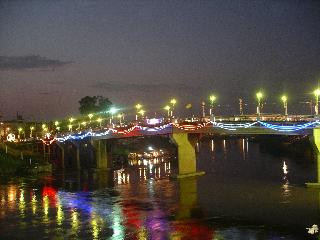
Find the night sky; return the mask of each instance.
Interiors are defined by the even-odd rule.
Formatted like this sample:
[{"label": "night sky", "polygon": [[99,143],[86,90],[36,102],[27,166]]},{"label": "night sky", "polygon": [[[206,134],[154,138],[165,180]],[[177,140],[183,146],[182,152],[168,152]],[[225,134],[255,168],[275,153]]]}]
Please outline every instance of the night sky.
[{"label": "night sky", "polygon": [[313,98],[312,91],[318,86],[320,78],[320,1],[249,1],[245,0],[226,1],[99,1],[69,0],[27,1],[1,0],[0,5],[0,114],[5,119],[13,119],[18,111],[27,119],[55,119],[78,114],[78,102],[80,98],[89,95],[101,95],[109,98],[116,106],[130,109],[137,102],[142,103],[149,112],[166,112],[161,110],[172,96],[177,98],[179,112],[186,113],[185,105],[189,103],[193,105],[191,112],[200,113],[200,102],[212,92],[218,96],[218,112],[226,114],[238,114],[238,98],[242,97],[247,105],[244,112],[254,112],[255,91],[262,88],[266,96],[265,112],[281,112],[280,95],[287,92],[289,99],[289,112],[309,113],[306,102]]}]

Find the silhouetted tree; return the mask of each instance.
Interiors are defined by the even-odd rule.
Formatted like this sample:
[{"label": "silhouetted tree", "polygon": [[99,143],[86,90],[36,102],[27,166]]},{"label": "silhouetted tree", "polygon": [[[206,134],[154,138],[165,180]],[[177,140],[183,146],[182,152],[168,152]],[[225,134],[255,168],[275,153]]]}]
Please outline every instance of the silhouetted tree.
[{"label": "silhouetted tree", "polygon": [[79,111],[81,114],[85,114],[101,112],[105,112],[109,110],[112,104],[112,102],[107,98],[100,96],[87,96],[80,99],[79,104],[80,104]]}]

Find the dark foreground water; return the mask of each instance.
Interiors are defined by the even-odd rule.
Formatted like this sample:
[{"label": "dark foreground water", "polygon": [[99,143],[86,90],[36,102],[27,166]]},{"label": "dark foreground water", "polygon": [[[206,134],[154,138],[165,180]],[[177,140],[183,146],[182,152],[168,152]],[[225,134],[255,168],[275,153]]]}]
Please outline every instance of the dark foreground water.
[{"label": "dark foreground water", "polygon": [[320,225],[320,190],[306,189],[303,183],[316,180],[315,166],[310,159],[295,159],[276,157],[266,153],[260,153],[258,143],[248,142],[245,138],[236,140],[209,140],[199,145],[198,168],[206,172],[205,176],[180,180],[173,180],[168,178],[175,170],[175,159],[158,159],[150,161],[141,161],[139,165],[107,173],[80,173],[66,174],[58,173],[40,178],[18,178],[0,185],[0,239],[217,239],[320,239],[315,227],[313,229],[314,234],[310,234],[306,228],[311,228],[313,224]]}]

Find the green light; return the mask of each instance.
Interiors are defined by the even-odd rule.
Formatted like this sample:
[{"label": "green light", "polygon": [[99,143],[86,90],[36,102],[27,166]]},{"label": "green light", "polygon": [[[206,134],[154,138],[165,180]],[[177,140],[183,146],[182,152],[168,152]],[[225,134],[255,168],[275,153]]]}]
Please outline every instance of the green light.
[{"label": "green light", "polygon": [[116,108],[112,107],[112,109],[111,107],[109,111],[113,116],[118,110]]},{"label": "green light", "polygon": [[141,109],[142,107],[142,105],[140,104],[136,104],[135,107],[137,110]]},{"label": "green light", "polygon": [[320,94],[320,89],[319,88],[314,91],[314,95],[319,96]]},{"label": "green light", "polygon": [[212,103],[216,100],[216,96],[215,95],[211,95],[209,98],[210,102]]},{"label": "green light", "polygon": [[283,95],[281,98],[281,99],[283,102],[287,102],[287,96]]},{"label": "green light", "polygon": [[137,112],[143,116],[145,114],[145,110],[139,110],[141,111]]},{"label": "green light", "polygon": [[263,93],[262,92],[258,92],[256,95],[256,96],[259,100],[263,97]]},{"label": "green light", "polygon": [[170,103],[173,105],[175,105],[177,103],[176,99],[172,98],[174,99],[171,99]]}]

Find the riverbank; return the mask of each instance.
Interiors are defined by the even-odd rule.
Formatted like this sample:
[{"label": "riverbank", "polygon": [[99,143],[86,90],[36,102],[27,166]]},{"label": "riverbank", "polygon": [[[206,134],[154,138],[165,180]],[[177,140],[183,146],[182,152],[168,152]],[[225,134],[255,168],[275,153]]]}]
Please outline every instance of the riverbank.
[{"label": "riverbank", "polygon": [[0,178],[6,178],[14,176],[22,176],[27,175],[31,173],[36,173],[44,171],[51,171],[51,164],[46,163],[43,159],[43,157],[40,153],[30,150],[30,146],[23,144],[18,144],[14,143],[8,144],[0,143]]}]

